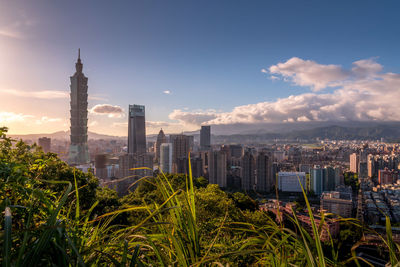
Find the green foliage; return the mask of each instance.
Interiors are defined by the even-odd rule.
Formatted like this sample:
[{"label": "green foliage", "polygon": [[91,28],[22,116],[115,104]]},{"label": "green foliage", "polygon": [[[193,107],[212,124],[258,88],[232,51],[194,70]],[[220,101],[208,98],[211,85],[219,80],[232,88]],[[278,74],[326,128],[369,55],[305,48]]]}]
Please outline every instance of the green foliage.
[{"label": "green foliage", "polygon": [[235,206],[242,210],[246,210],[255,211],[258,209],[258,203],[253,199],[247,195],[240,192],[236,192],[234,193],[229,195],[230,198],[233,199]]},{"label": "green foliage", "polygon": [[[312,233],[308,232],[299,221],[295,212],[289,218],[290,222],[277,222],[265,212],[258,210],[258,203],[242,193],[228,194],[213,184],[208,185],[204,178],[193,179],[191,175],[161,175],[145,179],[138,183],[136,190],[122,199],[111,189],[98,187],[97,179],[91,174],[75,170],[50,153],[45,154],[35,146],[31,146],[6,138],[5,129],[0,129],[0,189],[5,193],[0,195],[2,215],[0,230],[1,260],[5,266],[196,266],[222,265],[241,266],[247,265],[260,266],[340,266],[358,261],[356,256],[344,259],[338,256],[345,242],[357,242],[357,236],[350,233],[362,228],[355,221],[347,221],[348,225],[341,234],[339,241],[323,244],[319,238],[324,217],[321,224],[317,225],[310,211]],[[382,244],[389,252],[388,259],[393,267],[399,263],[400,246],[393,241],[390,222],[387,218],[386,236],[377,235],[382,239]],[[304,205],[311,211],[308,199],[304,193]]]},{"label": "green foliage", "polygon": [[345,172],[344,175],[344,181],[345,185],[350,186],[351,186],[353,192],[358,192],[360,185],[358,179],[358,174],[350,172]]}]

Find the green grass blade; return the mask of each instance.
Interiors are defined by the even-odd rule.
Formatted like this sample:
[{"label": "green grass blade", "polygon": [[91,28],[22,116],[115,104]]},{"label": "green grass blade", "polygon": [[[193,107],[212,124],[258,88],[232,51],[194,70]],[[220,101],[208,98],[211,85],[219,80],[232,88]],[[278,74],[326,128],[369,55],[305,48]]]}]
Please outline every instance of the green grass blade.
[{"label": "green grass blade", "polygon": [[388,216],[386,216],[386,228],[387,240],[387,244],[389,251],[390,260],[391,266],[397,266],[397,265],[399,262],[396,256],[396,246],[393,240],[393,238],[391,224],[390,220]]},{"label": "green grass blade", "polygon": [[11,211],[9,207],[5,207],[5,225],[4,246],[4,253],[3,266],[6,267],[10,267],[11,265],[11,254],[12,240],[11,236],[12,228],[12,216]]},{"label": "green grass blade", "polygon": [[141,262],[138,257],[139,255],[139,245],[136,245],[134,252],[131,259],[130,266],[130,267],[134,267],[136,266],[140,267],[144,266]]},{"label": "green grass blade", "polygon": [[48,228],[43,233],[40,237],[37,244],[35,244],[35,246],[30,257],[27,257],[24,262],[23,266],[31,265],[35,265],[40,258],[39,256],[42,252],[47,246],[50,242],[51,236],[54,230],[53,228],[56,226],[56,220],[59,213],[61,209],[65,203],[72,188],[72,184],[68,182],[68,186],[57,207],[51,214],[51,215],[48,220],[46,225]]},{"label": "green grass blade", "polygon": [[19,252],[16,266],[20,266],[21,261],[23,256],[25,253],[25,251],[28,239],[28,230],[30,226],[32,219],[32,206],[30,209],[28,218],[27,223],[25,227],[25,231],[21,248],[20,247]]},{"label": "green grass blade", "polygon": [[78,220],[80,216],[79,217],[80,213],[79,215],[80,210],[79,201],[79,195],[77,183],[75,171],[76,170],[74,167],[74,180],[76,196],[76,211],[75,218]]},{"label": "green grass blade", "polygon": [[322,248],[321,241],[319,235],[318,229],[315,223],[315,221],[311,208],[311,206],[308,200],[307,196],[305,192],[302,184],[299,177],[298,176],[298,180],[300,184],[305,200],[307,206],[308,212],[312,226],[314,237],[315,244],[317,249],[319,265],[321,267],[327,266],[326,265],[324,254]]}]

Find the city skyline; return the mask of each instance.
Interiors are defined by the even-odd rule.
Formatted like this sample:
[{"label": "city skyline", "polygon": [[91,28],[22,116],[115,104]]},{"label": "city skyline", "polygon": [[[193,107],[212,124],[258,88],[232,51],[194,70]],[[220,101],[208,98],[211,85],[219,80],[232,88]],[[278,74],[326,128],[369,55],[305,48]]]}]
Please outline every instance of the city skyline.
[{"label": "city skyline", "polygon": [[[399,120],[400,108],[396,102],[400,95],[400,68],[397,63],[400,59],[396,49],[399,45],[398,3],[360,2],[314,3],[305,5],[290,1],[285,9],[282,4],[257,2],[243,7],[239,2],[231,4],[206,2],[202,5],[195,3],[176,2],[172,5],[135,2],[111,5],[107,2],[85,2],[77,11],[73,2],[48,5],[43,3],[13,2],[2,0],[0,12],[0,96],[2,105],[0,109],[0,124],[9,127],[12,134],[49,133],[69,129],[69,91],[67,78],[77,50],[80,46],[85,55],[86,74],[90,79],[88,130],[100,133],[125,136],[127,131],[128,104],[135,102],[147,106],[146,133],[155,134],[162,128],[169,133],[197,130],[203,125],[233,125],[240,123],[255,125],[272,122],[335,121],[376,121]],[[94,12],[85,16],[88,9]],[[105,14],[109,15],[109,19],[103,20]],[[114,31],[115,25],[121,25]]]}]

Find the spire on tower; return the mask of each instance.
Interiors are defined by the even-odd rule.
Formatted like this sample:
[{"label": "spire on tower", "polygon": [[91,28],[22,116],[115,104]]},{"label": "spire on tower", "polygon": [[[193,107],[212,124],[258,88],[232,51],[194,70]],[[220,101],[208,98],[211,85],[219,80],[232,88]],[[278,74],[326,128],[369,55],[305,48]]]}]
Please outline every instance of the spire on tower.
[{"label": "spire on tower", "polygon": [[76,71],[80,73],[81,71],[82,73],[83,64],[81,63],[80,52],[80,47],[78,50],[78,57],[76,65]]}]

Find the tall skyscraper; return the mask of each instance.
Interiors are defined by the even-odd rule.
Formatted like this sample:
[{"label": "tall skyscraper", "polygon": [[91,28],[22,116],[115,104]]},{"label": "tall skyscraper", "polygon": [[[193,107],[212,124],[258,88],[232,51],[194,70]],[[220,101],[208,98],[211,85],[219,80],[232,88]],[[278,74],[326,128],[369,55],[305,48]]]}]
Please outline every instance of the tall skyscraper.
[{"label": "tall skyscraper", "polygon": [[335,185],[336,175],[335,168],[334,168],[330,166],[327,166],[323,169],[325,169],[325,179],[324,184],[323,191],[334,191],[335,189],[336,183]]},{"label": "tall skyscraper", "polygon": [[257,191],[264,192],[270,192],[272,188],[273,183],[272,174],[272,155],[268,155],[268,154],[264,152],[260,152],[257,156],[256,163],[256,185]]},{"label": "tall skyscraper", "polygon": [[128,132],[128,154],[136,154],[138,155],[146,153],[146,142],[145,119],[145,106],[139,105],[129,105],[129,109]]},{"label": "tall skyscraper", "polygon": [[84,76],[82,71],[83,67],[80,57],[80,49],[78,55],[78,59],[76,65],[76,72],[70,79],[71,83],[70,87],[71,91],[70,96],[70,102],[71,108],[70,113],[71,117],[70,120],[71,125],[70,128],[70,145],[68,162],[72,165],[80,165],[89,163],[90,159],[89,156],[87,140],[88,139],[87,132],[88,110],[87,112],[88,102],[88,78]]},{"label": "tall skyscraper", "polygon": [[205,150],[209,150],[211,147],[211,131],[210,126],[201,126],[200,135],[200,149],[204,151]]},{"label": "tall skyscraper", "polygon": [[241,165],[242,169],[241,168],[242,189],[247,190],[252,190],[254,189],[255,181],[255,160],[253,155],[250,151],[246,151],[243,156],[241,161]]},{"label": "tall skyscraper", "polygon": [[[119,195],[123,195],[128,193],[128,189],[133,190],[132,184],[139,179],[145,176],[152,176],[153,156],[150,154],[144,153],[140,154],[130,153],[126,153],[119,156],[119,178],[127,178],[122,181],[118,182],[117,187],[117,191]],[[144,167],[149,169],[134,169],[137,168],[142,168]]]},{"label": "tall skyscraper", "polygon": [[51,138],[43,137],[38,139],[38,145],[43,148],[41,149],[46,153],[50,152],[51,144]]},{"label": "tall skyscraper", "polygon": [[165,135],[162,129],[161,129],[157,137],[156,145],[155,150],[156,161],[159,162],[160,162],[160,147],[162,144],[167,142],[166,136]]},{"label": "tall skyscraper", "polygon": [[160,146],[160,170],[165,173],[171,173],[172,171],[172,151],[173,151],[171,143],[162,143]]},{"label": "tall skyscraper", "polygon": [[375,173],[375,160],[373,155],[369,154],[367,160],[368,177],[373,177]]},{"label": "tall skyscraper", "polygon": [[173,151],[172,155],[173,161],[173,172],[177,172],[178,170],[177,166],[178,160],[179,159],[184,158],[188,158],[188,155],[190,150],[191,140],[191,136],[183,135],[170,135],[170,142],[172,143],[173,147]]},{"label": "tall skyscraper", "polygon": [[359,169],[357,168],[359,168],[359,164],[360,160],[359,155],[356,153],[352,153],[350,156],[350,172],[357,173],[358,173]]},{"label": "tall skyscraper", "polygon": [[227,154],[222,151],[210,151],[208,159],[208,163],[209,181],[210,184],[218,184],[220,187],[225,188],[227,187],[227,162],[226,155]]},{"label": "tall skyscraper", "polygon": [[310,187],[313,192],[317,195],[321,195],[324,190],[324,173],[325,173],[324,169],[317,165],[310,171],[311,178],[310,179],[311,186]]}]

